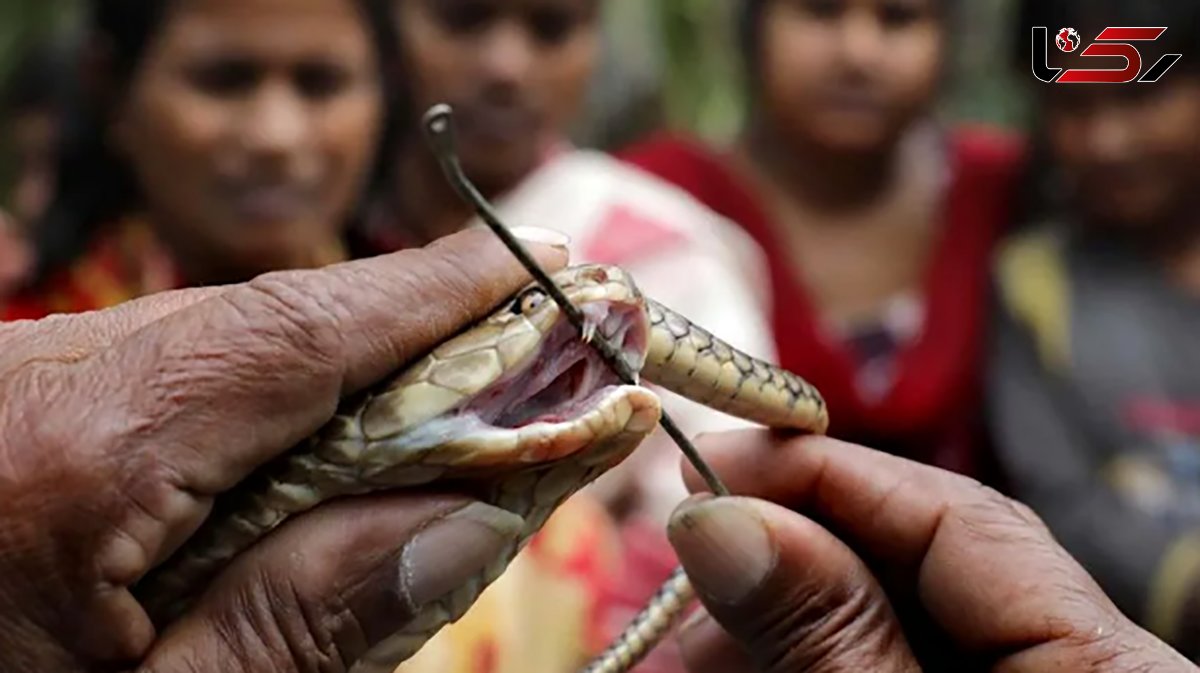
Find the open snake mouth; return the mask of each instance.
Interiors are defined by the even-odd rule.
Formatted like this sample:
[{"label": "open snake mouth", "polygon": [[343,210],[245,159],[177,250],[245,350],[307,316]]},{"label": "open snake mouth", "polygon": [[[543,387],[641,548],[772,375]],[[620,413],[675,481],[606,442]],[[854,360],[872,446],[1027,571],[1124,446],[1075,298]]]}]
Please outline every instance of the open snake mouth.
[{"label": "open snake mouth", "polygon": [[[529,358],[528,365],[485,390],[466,404],[464,411],[497,428],[516,429],[538,423],[558,423],[577,418],[596,407],[601,397],[613,387],[622,383],[592,345],[581,340],[575,328],[563,315],[544,337],[536,353]],[[619,302],[595,301],[581,307],[585,320],[585,333],[592,331],[608,340],[635,371],[640,370],[646,356],[649,332],[644,312],[635,306]]]},{"label": "open snake mouth", "polygon": [[[596,467],[619,459],[658,424],[661,410],[657,395],[643,387],[624,385],[592,345],[586,342],[566,316],[561,314],[549,328],[544,328],[534,343],[505,345],[502,340],[490,348],[518,347],[528,349],[501,377],[455,405],[452,411],[434,416],[390,437],[375,435],[357,461],[360,476],[378,485],[414,485],[432,480],[452,465],[456,475],[491,477],[500,472],[517,473],[572,457],[580,467]],[[621,300],[599,299],[580,303],[585,335],[602,335],[635,372],[640,371],[648,356],[651,324],[643,307]],[[378,397],[379,410],[388,414],[390,401]]]}]

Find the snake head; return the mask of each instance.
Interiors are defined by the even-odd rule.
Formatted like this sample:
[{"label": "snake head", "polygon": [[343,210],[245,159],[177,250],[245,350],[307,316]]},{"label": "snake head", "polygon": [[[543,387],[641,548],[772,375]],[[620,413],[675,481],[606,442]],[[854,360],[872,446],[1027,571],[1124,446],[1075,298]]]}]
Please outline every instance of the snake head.
[{"label": "snake head", "polygon": [[[532,283],[509,299],[482,322],[469,327],[405,369],[356,408],[354,423],[335,424],[340,438],[325,436],[324,446],[343,446],[355,456],[325,456],[339,463],[355,462],[369,480],[412,478],[414,463],[430,468],[429,474],[445,472],[442,468],[494,470],[506,467],[523,468],[589,452],[596,465],[619,460],[656,426],[661,410],[657,396],[645,388],[624,385],[580,334],[557,305],[538,285]],[[565,269],[552,276],[568,299],[585,317],[586,331],[605,337],[635,372],[642,367],[647,356],[650,326],[644,299],[630,277],[616,266],[582,265]],[[621,434],[629,441],[600,450],[607,440]]]}]

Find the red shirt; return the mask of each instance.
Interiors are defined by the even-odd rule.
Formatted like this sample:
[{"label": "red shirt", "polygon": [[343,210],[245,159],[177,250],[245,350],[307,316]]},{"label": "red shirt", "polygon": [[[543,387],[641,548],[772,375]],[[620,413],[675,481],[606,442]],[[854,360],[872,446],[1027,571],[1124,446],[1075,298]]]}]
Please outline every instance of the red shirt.
[{"label": "red shirt", "polygon": [[28,288],[8,298],[0,297],[0,322],[40,319],[53,314],[84,312],[108,308],[150,294],[185,287],[183,278],[165,250],[157,241],[146,223],[139,218],[128,218],[114,224],[96,237],[81,256],[34,287]]},{"label": "red shirt", "polygon": [[921,333],[896,354],[893,385],[880,399],[866,400],[855,385],[859,363],[848,344],[823,332],[805,288],[796,281],[782,243],[774,234],[764,206],[743,178],[719,154],[688,138],[669,136],[655,138],[620,153],[621,158],[680,186],[711,208],[743,227],[760,245],[766,257],[773,295],[771,320],[781,365],[812,382],[825,396],[831,414],[830,435],[975,476],[992,470],[982,451],[980,374],[986,328],[990,261],[997,239],[1008,221],[1024,146],[1014,138],[982,130],[959,130],[949,138],[950,184],[943,207],[943,228],[927,269],[924,285],[925,321]]}]

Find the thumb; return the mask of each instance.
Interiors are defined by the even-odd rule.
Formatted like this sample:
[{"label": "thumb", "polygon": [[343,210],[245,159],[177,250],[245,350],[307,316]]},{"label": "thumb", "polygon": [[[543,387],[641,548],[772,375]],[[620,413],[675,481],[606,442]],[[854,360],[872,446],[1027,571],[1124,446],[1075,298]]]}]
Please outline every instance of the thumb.
[{"label": "thumb", "polygon": [[290,521],[234,561],[203,594],[195,607],[167,629],[139,670],[144,673],[287,671],[392,671],[449,622],[456,620],[472,605],[482,587],[501,572],[515,552],[524,523],[516,514],[459,496],[389,493],[334,501]]},{"label": "thumb", "polygon": [[885,594],[862,560],[826,530],[800,515],[773,504],[751,498],[698,496],[685,501],[675,512],[669,526],[670,540],[710,617],[720,628],[702,617],[680,633],[681,646],[692,673],[713,670],[709,663],[749,658],[755,669],[767,673],[802,670],[814,673],[834,673],[869,670],[884,673],[920,670]]}]

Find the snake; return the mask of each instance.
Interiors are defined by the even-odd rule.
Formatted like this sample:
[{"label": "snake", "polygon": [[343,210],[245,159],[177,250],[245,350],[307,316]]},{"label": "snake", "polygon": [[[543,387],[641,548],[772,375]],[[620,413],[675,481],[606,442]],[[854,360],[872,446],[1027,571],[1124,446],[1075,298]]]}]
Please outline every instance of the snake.
[{"label": "snake", "polygon": [[[439,598],[418,607],[412,620],[367,650],[349,669],[354,673],[388,673],[414,654],[444,626],[461,618],[487,586],[495,581],[559,505],[629,456],[655,430],[663,412],[661,399],[648,382],[716,410],[764,426],[823,435],[829,423],[825,402],[814,386],[789,371],[738,350],[680,314],[646,296],[622,267],[602,264],[580,264],[557,271],[552,280],[585,318],[581,331],[539,285],[532,282],[498,305],[490,315],[469,325],[365,391],[341,399],[333,416],[319,430],[219,497],[212,512],[194,536],[133,588],[156,626],[168,624],[187,610],[231,560],[290,518],[334,498],[432,485],[462,485],[475,497],[521,516],[525,524],[516,540],[474,578]],[[594,673],[624,673],[649,651],[695,594],[682,569],[677,569],[620,636],[586,669]],[[588,342],[605,338],[638,378],[633,385],[623,383]]]}]

